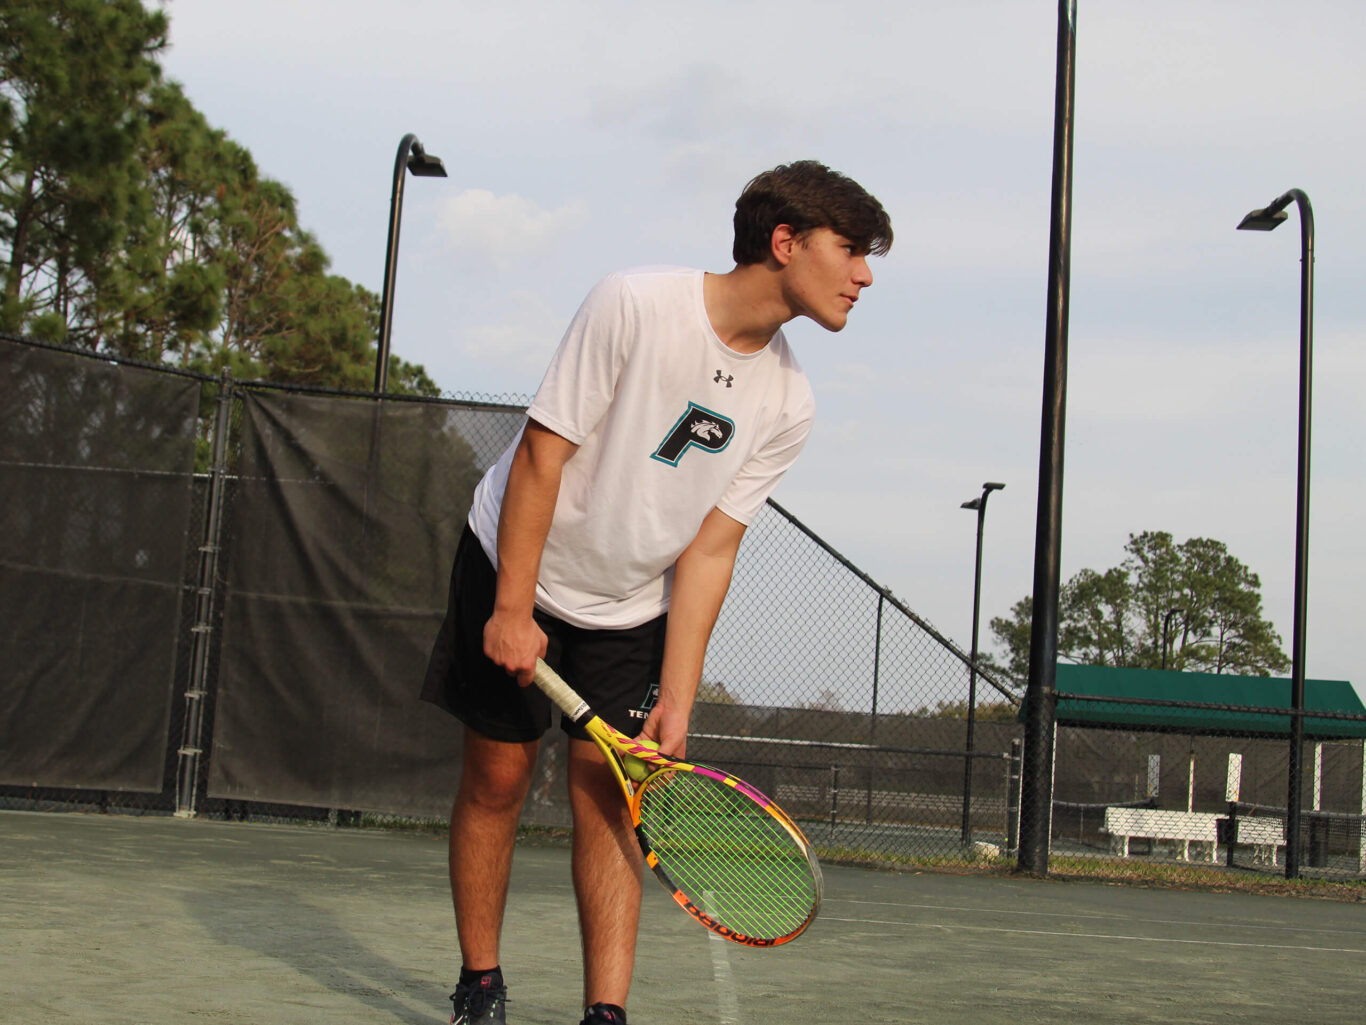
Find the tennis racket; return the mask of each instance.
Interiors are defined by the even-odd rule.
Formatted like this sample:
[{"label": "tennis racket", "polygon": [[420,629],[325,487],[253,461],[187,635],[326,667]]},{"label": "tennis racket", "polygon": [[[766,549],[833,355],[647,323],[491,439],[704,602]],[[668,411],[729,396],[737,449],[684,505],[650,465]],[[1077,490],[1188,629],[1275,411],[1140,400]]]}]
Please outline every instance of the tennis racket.
[{"label": "tennis racket", "polygon": [[647,865],[683,910],[715,934],[750,947],[773,947],[790,941],[805,930],[819,910],[823,880],[814,851],[796,824],[772,801],[742,780],[713,768],[671,759],[652,747],[632,740],[610,726],[545,662],[538,659],[534,682],[570,719],[584,729],[604,755],[627,800],[634,830]]}]

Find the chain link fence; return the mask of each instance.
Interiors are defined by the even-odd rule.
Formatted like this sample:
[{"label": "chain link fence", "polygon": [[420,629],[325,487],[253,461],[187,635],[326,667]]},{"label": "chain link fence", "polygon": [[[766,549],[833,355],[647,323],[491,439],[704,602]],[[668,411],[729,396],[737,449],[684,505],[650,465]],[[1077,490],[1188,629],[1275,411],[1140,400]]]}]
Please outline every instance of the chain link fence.
[{"label": "chain link fence", "polygon": [[[418,398],[351,394],[223,380],[0,336],[0,564],[0,608],[8,624],[0,689],[8,711],[0,731],[0,808],[97,810],[346,824],[443,823],[459,776],[459,725],[416,698],[427,654],[444,612],[449,564],[475,482],[522,426],[521,397]],[[965,652],[775,502],[749,527],[706,661],[689,755],[745,776],[793,814],[827,858],[914,864],[1008,859],[1017,847],[1022,736],[1015,685],[971,661]],[[1057,731],[1050,850],[1060,865],[1200,865],[1271,874],[1284,865],[1285,744],[1269,737],[1065,722]],[[1358,735],[1313,739],[1305,779],[1304,861],[1320,873],[1364,876],[1361,793],[1366,792]],[[544,744],[523,822],[552,829],[568,826],[564,735],[552,730]],[[1229,791],[1232,756],[1238,756],[1240,789]]]}]

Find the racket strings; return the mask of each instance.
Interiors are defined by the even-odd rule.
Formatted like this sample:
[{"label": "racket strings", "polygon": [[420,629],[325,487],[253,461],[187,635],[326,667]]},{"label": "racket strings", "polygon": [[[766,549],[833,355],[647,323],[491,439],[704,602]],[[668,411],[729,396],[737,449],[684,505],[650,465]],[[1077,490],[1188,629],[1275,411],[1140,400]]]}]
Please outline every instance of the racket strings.
[{"label": "racket strings", "polygon": [[775,816],[746,793],[709,776],[683,771],[656,774],[639,793],[639,819],[646,840],[675,886],[697,906],[726,927],[750,936],[775,939],[791,935],[808,921],[819,899],[819,891],[805,847]]},{"label": "racket strings", "polygon": [[[722,784],[703,782],[690,797],[703,797],[701,802],[674,803],[668,833],[657,827],[646,835],[655,838],[652,846],[679,888],[699,906],[727,926],[754,936],[781,936],[805,923],[815,900],[815,890],[805,853],[782,825],[760,807]],[[711,799],[722,795],[721,804]]]}]

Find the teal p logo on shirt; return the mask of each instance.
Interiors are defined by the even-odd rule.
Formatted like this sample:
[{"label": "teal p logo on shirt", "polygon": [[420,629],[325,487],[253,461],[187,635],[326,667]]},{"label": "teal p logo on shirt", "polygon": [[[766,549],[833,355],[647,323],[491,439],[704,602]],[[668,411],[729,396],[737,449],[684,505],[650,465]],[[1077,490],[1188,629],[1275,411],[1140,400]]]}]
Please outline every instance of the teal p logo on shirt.
[{"label": "teal p logo on shirt", "polygon": [[687,451],[695,446],[710,452],[719,452],[727,446],[735,430],[735,423],[726,417],[690,402],[686,411],[679,419],[664,440],[650,457],[676,466]]}]

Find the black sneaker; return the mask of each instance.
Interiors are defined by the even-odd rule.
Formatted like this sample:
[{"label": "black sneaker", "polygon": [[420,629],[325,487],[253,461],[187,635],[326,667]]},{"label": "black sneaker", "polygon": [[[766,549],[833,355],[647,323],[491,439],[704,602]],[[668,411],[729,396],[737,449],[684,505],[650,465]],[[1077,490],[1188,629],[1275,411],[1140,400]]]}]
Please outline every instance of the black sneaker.
[{"label": "black sneaker", "polygon": [[487,1025],[491,1023],[505,1023],[506,985],[495,985],[493,976],[485,975],[471,985],[458,985],[451,997],[453,1004],[452,1025]]},{"label": "black sneaker", "polygon": [[604,1003],[598,1003],[588,1007],[580,1025],[627,1025],[625,1010],[618,1006]]}]

